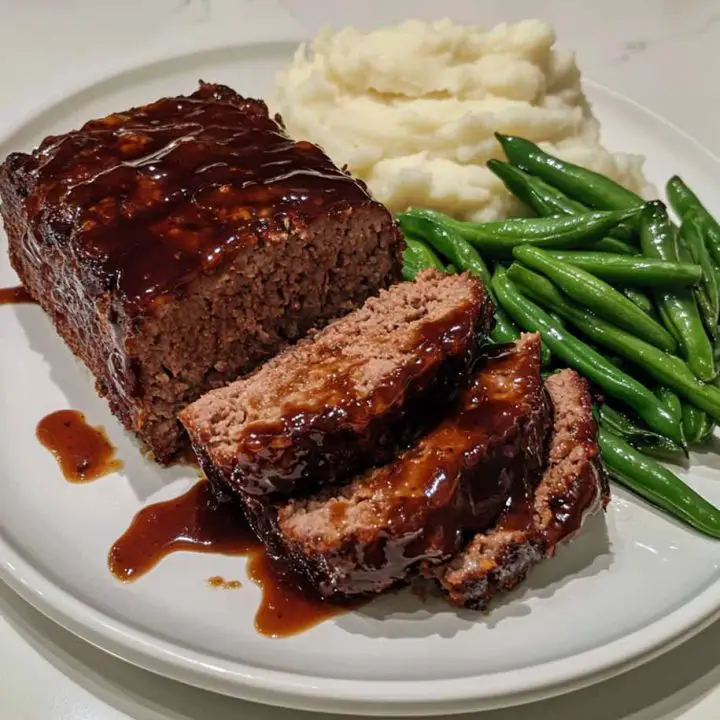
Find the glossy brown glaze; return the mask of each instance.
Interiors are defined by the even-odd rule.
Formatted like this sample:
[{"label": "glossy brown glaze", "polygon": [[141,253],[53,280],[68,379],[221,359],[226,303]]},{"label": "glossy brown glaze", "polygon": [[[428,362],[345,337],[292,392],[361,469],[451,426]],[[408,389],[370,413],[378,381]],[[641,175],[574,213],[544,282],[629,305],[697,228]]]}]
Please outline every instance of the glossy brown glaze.
[{"label": "glossy brown glaze", "polygon": [[[478,349],[477,335],[488,331],[492,316],[492,305],[480,284],[471,286],[466,300],[444,313],[441,319],[420,323],[411,336],[402,339],[411,350],[403,360],[359,388],[356,379],[375,361],[375,357],[359,357],[346,345],[318,340],[307,363],[297,362],[285,372],[280,382],[270,385],[261,401],[263,408],[278,407],[277,419],[248,421],[234,436],[229,483],[236,491],[255,494],[308,492],[314,487],[342,480],[373,465],[389,461],[400,448],[406,447],[432,423],[438,409],[448,406],[465,382]],[[192,424],[181,417],[193,435]],[[292,402],[285,400],[289,395],[300,399]]]},{"label": "glossy brown glaze", "polygon": [[121,582],[133,581],[145,574],[172,552],[186,551],[232,555],[246,555],[260,547],[259,542],[249,528],[238,506],[227,502],[218,502],[208,482],[202,480],[185,493],[175,498],[148,506],[139,511],[126,531],[115,543],[109,552],[108,563],[111,571]]},{"label": "glossy brown glaze", "polygon": [[260,634],[275,638],[287,637],[304,631],[322,622],[360,607],[362,602],[334,602],[320,599],[306,588],[302,588],[293,577],[283,572],[282,567],[273,561],[263,552],[256,552],[250,558],[248,564],[248,576],[262,589],[262,600],[255,617],[255,627]]},{"label": "glossy brown glaze", "polygon": [[[370,555],[371,565],[391,567],[400,563],[411,564],[426,558],[447,557],[460,547],[467,533],[488,527],[508,501],[508,494],[513,486],[522,485],[526,476],[538,476],[542,461],[542,443],[549,418],[547,402],[544,397],[535,348],[518,351],[511,347],[491,350],[461,399],[459,412],[451,414],[414,447],[388,466],[371,472],[363,482],[363,495],[385,498],[388,502],[383,509],[383,516],[400,543],[395,547],[389,542],[380,543],[381,555],[375,559]],[[539,427],[539,443],[518,429],[519,424]],[[523,492],[515,501],[521,509]],[[408,543],[407,538],[415,534],[419,536]],[[394,563],[387,562],[394,553]]]},{"label": "glossy brown glaze", "polygon": [[323,596],[356,595],[377,592],[403,580],[414,567],[431,567],[446,560],[461,548],[468,534],[484,529],[494,522],[506,504],[510,487],[516,478],[536,478],[540,471],[550,411],[540,378],[539,338],[533,335],[515,347],[504,347],[490,351],[469,385],[458,398],[456,408],[419,441],[388,464],[357,477],[340,493],[328,489],[306,501],[276,503],[270,510],[257,499],[247,496],[246,502],[251,522],[277,555],[290,558]]},{"label": "glossy brown glaze", "polygon": [[66,480],[76,483],[88,482],[118,470],[124,465],[115,456],[115,449],[108,439],[103,428],[90,426],[86,421],[84,414],[75,410],[60,410],[47,415],[37,424],[36,435],[41,444],[55,456]]},{"label": "glossy brown glaze", "polygon": [[551,548],[574,537],[580,530],[586,518],[604,507],[609,500],[609,491],[604,469],[600,462],[597,445],[594,441],[583,448],[584,457],[578,462],[567,464],[565,481],[557,490],[546,497],[541,508],[544,521],[536,524],[536,532],[542,544],[547,548]]},{"label": "glossy brown glaze", "polygon": [[544,471],[537,485],[522,477],[515,482],[503,513],[494,527],[475,536],[448,564],[439,579],[442,588],[452,603],[475,609],[484,608],[495,594],[511,589],[521,582],[534,564],[554,553],[558,543],[569,540],[581,527],[585,517],[601,509],[608,499],[607,483],[600,461],[596,436],[597,428],[592,416],[592,404],[587,381],[571,370],[565,369],[546,379],[545,386],[553,406],[553,426],[548,440]]},{"label": "glossy brown glaze", "polygon": [[497,528],[504,531],[521,531],[531,527],[533,520],[534,488],[533,484],[523,477],[517,477],[513,483],[503,513],[498,521]]},{"label": "glossy brown glaze", "polygon": [[[238,504],[218,501],[209,483],[203,480],[178,497],[143,508],[135,517],[128,529],[111,548],[108,557],[109,568],[115,577],[124,582],[134,581],[149,571],[171,552],[184,551],[249,556],[247,574],[262,590],[262,599],[254,621],[258,632],[273,637],[292,635],[357,606],[346,603],[334,604],[317,599],[312,593],[302,589],[292,575],[283,571],[279,565],[269,560],[263,547],[248,526]],[[241,589],[242,583],[237,580],[227,580],[221,576],[212,576],[207,580],[210,587],[232,590]]]},{"label": "glossy brown glaze", "polygon": [[296,217],[303,223],[330,209],[371,201],[364,186],[336,168],[314,144],[291,141],[262,101],[245,99],[223,85],[202,84],[193,95],[162,99],[149,105],[86,123],[80,130],[46,139],[32,155],[14,154],[6,161],[11,171],[26,178],[25,206],[30,230],[25,241],[34,245],[33,252],[41,256],[45,244],[66,243],[64,250],[80,268],[84,283],[98,295],[109,291],[130,315],[138,312],[164,294],[177,291],[198,275],[213,270],[242,248],[258,243],[258,235],[271,239],[273,230],[284,231]]},{"label": "glossy brown glaze", "polygon": [[18,286],[4,288],[0,288],[0,305],[9,304],[37,304],[37,303],[22,285]]}]

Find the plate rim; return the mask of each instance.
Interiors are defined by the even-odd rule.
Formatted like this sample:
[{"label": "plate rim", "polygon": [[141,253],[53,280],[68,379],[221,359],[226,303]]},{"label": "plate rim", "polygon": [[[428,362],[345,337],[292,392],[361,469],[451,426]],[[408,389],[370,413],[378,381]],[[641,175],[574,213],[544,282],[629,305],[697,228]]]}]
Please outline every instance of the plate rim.
[{"label": "plate rim", "polygon": [[[37,610],[72,633],[108,653],[144,669],[187,684],[270,705],[323,712],[407,715],[425,715],[432,712],[457,713],[518,705],[565,693],[609,678],[644,663],[682,643],[720,618],[720,582],[711,583],[703,592],[668,615],[624,637],[573,656],[524,668],[521,681],[513,671],[449,679],[388,681],[327,678],[253,667],[237,661],[229,661],[179,646],[111,618],[53,582],[31,564],[12,545],[0,529],[0,579]],[[80,82],[53,93],[47,101],[27,109],[18,120],[0,131],[0,147],[7,144],[28,125],[74,97],[139,70],[186,58],[246,48],[295,43],[305,38],[291,34],[248,42],[182,47],[175,52],[153,52],[88,74]],[[720,167],[720,159],[692,136],[651,109],[583,75],[583,84],[633,107],[689,142]]]}]

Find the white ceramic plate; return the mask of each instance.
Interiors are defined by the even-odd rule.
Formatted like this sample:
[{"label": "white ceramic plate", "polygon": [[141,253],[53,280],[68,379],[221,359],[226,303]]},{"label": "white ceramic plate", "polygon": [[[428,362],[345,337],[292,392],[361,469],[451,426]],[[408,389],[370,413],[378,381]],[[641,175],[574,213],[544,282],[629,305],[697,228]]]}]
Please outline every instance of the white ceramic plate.
[{"label": "white ceramic plate", "polygon": [[[617,489],[606,519],[594,518],[578,540],[533,572],[528,581],[485,616],[452,610],[443,603],[424,605],[408,592],[381,598],[360,610],[288,639],[274,640],[259,636],[252,626],[260,592],[249,580],[238,593],[209,589],[205,580],[212,575],[244,579],[243,559],[178,553],[133,585],[122,585],[111,576],[105,563],[108,550],[141,506],[180,494],[196,480],[188,471],[161,469],[145,461],[95,393],[86,371],[74,360],[37,306],[6,306],[0,314],[0,576],[41,611],[101,648],[153,671],[220,692],[269,703],[319,710],[376,714],[438,714],[521,703],[602,679],[658,654],[710,623],[720,608],[720,546],[676,524]],[[73,128],[86,119],[164,95],[192,91],[198,77],[225,82],[248,95],[267,95],[276,72],[289,58],[294,45],[277,43],[215,50],[157,63],[120,75],[62,100],[33,118],[0,143],[0,157],[15,149],[29,149],[45,135]],[[602,122],[608,146],[646,154],[649,177],[660,186],[671,173],[680,172],[720,213],[720,165],[705,150],[661,119],[605,89],[589,84],[588,91]],[[64,482],[52,457],[35,441],[35,425],[47,412],[66,407],[81,409],[93,424],[104,423],[126,466],[122,472],[81,487]],[[720,504],[720,455],[694,456],[689,482]],[[16,282],[6,260],[0,261],[0,287]]]}]

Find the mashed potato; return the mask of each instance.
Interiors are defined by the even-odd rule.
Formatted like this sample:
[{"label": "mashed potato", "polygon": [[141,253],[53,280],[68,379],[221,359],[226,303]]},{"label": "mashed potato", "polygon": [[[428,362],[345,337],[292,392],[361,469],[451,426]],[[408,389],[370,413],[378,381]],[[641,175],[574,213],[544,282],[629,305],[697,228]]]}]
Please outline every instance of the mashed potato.
[{"label": "mashed potato", "polygon": [[611,154],[599,144],[599,126],[581,91],[579,72],[572,55],[554,49],[555,33],[546,23],[530,20],[487,30],[442,22],[411,21],[365,33],[349,27],[338,32],[323,31],[310,46],[300,46],[290,67],[278,77],[277,107],[292,135],[319,143],[337,164],[343,164],[367,182],[376,197],[397,212],[411,205],[431,207],[462,218],[494,219],[521,211],[500,181],[484,167],[487,159],[503,155],[493,136],[494,131],[525,136],[561,157],[606,174],[642,195],[648,192],[642,173],[642,157],[620,153]]}]

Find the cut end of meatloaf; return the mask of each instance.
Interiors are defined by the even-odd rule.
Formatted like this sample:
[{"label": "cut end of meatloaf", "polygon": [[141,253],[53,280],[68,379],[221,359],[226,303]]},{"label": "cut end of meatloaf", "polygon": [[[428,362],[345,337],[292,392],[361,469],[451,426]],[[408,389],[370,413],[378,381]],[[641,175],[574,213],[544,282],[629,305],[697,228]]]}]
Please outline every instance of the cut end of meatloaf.
[{"label": "cut end of meatloaf", "polygon": [[52,318],[60,335],[96,376],[98,390],[106,396],[116,416],[147,443],[160,461],[169,460],[187,441],[176,418],[178,411],[211,389],[225,385],[316,327],[361,305],[369,297],[400,278],[402,239],[387,209],[372,200],[363,184],[336,167],[316,145],[291,140],[261,101],[243,98],[227,87],[203,83],[193,95],[166,99],[89,122],[78,130],[46,139],[32,154],[14,153],[0,167],[0,197],[11,262],[26,288]]},{"label": "cut end of meatloaf", "polygon": [[607,479],[600,460],[596,437],[597,428],[592,416],[591,398],[586,380],[571,370],[563,370],[546,379],[546,388],[553,405],[553,428],[547,455],[546,468],[537,487],[515,487],[514,502],[510,502],[494,527],[489,531],[477,534],[470,542],[443,570],[438,577],[441,588],[452,603],[482,610],[497,593],[513,588],[525,578],[532,565],[554,553],[558,543],[569,540],[579,531],[585,518],[605,506],[610,498]]},{"label": "cut end of meatloaf", "polygon": [[360,309],[340,319],[267,362],[252,375],[206,395],[179,414],[209,478],[220,479],[236,491],[256,494],[306,492],[316,485],[339,480],[369,465],[380,462],[411,438],[413,432],[432,412],[433,398],[445,399],[467,374],[478,349],[478,335],[489,331],[493,307],[480,281],[466,274],[448,275],[432,270],[419,274],[414,282],[400,283],[370,299]]},{"label": "cut end of meatloaf", "polygon": [[406,578],[421,565],[443,563],[461,548],[467,534],[488,527],[502,510],[511,484],[519,477],[534,477],[540,470],[550,413],[540,376],[539,336],[531,334],[515,344],[490,351],[468,387],[460,395],[455,405],[431,431],[389,464],[366,472],[343,487],[328,487],[308,499],[269,504],[259,497],[245,497],[248,517],[270,552],[300,574],[324,597],[376,593]]}]

